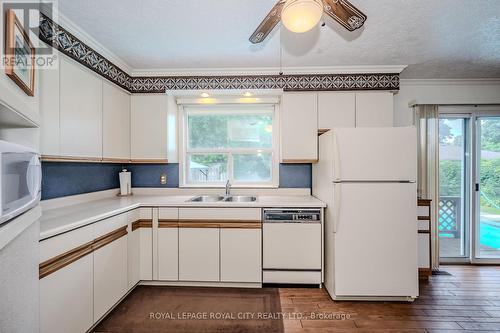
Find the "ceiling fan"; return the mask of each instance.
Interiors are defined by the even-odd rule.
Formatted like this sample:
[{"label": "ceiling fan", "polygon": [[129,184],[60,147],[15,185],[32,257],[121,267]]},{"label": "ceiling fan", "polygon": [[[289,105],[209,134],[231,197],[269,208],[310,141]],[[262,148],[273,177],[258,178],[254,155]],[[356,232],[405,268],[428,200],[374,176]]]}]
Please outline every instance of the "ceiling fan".
[{"label": "ceiling fan", "polygon": [[293,32],[301,33],[311,30],[321,19],[323,12],[330,16],[348,30],[353,31],[362,27],[365,22],[367,17],[347,0],[279,0],[267,15],[249,39],[252,43],[256,44],[262,42],[269,34],[278,23],[281,20],[287,29]]}]

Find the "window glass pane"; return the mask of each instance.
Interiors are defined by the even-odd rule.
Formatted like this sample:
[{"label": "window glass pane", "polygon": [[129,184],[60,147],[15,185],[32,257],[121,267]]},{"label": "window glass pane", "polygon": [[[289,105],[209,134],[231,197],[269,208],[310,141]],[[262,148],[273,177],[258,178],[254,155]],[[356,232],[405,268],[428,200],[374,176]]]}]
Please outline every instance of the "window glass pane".
[{"label": "window glass pane", "polygon": [[466,234],[467,230],[465,208],[466,198],[465,193],[466,165],[465,124],[465,119],[459,118],[440,118],[439,123],[439,229],[440,245],[439,249],[441,258],[463,257],[466,253]]},{"label": "window glass pane", "polygon": [[188,165],[189,169],[187,173],[189,182],[201,183],[218,182],[223,182],[228,179],[227,168],[228,155],[220,154],[197,154],[188,156],[189,161]]},{"label": "window glass pane", "polygon": [[272,154],[237,154],[233,155],[234,175],[235,181],[250,182],[264,182],[272,180]]},{"label": "window glass pane", "polygon": [[479,118],[478,129],[480,135],[479,139],[478,164],[479,196],[478,204],[479,226],[478,241],[479,250],[478,257],[483,258],[500,259],[500,117]]},{"label": "window glass pane", "polygon": [[188,142],[189,148],[212,148],[216,149],[227,148],[272,148],[272,113],[255,115],[245,114],[192,114],[188,115]]}]

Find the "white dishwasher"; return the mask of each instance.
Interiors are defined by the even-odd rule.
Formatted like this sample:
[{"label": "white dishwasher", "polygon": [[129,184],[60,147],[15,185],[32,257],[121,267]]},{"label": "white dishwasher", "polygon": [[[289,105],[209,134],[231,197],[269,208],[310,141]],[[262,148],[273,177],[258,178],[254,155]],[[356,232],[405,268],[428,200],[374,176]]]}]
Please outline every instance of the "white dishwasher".
[{"label": "white dishwasher", "polygon": [[322,284],[322,279],[322,214],[321,209],[263,209],[263,283],[300,284]]}]

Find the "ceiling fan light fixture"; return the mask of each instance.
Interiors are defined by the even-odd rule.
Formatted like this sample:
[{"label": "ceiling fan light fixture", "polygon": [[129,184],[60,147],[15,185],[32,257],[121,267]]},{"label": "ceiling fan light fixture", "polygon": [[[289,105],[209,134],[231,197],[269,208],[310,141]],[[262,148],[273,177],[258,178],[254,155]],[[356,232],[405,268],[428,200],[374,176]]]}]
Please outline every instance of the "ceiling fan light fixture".
[{"label": "ceiling fan light fixture", "polygon": [[322,0],[287,0],[282,10],[281,19],[285,27],[292,32],[297,33],[304,33],[314,28],[320,22],[323,12],[323,5]]}]

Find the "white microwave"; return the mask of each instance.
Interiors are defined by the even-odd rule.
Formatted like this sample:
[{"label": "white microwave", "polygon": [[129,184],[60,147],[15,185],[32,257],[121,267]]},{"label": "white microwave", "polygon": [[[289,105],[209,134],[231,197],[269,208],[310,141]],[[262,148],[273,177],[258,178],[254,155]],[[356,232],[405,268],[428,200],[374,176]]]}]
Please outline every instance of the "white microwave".
[{"label": "white microwave", "polygon": [[0,226],[35,206],[39,203],[41,195],[41,178],[42,180],[40,157],[38,153],[30,148],[0,140]]}]

